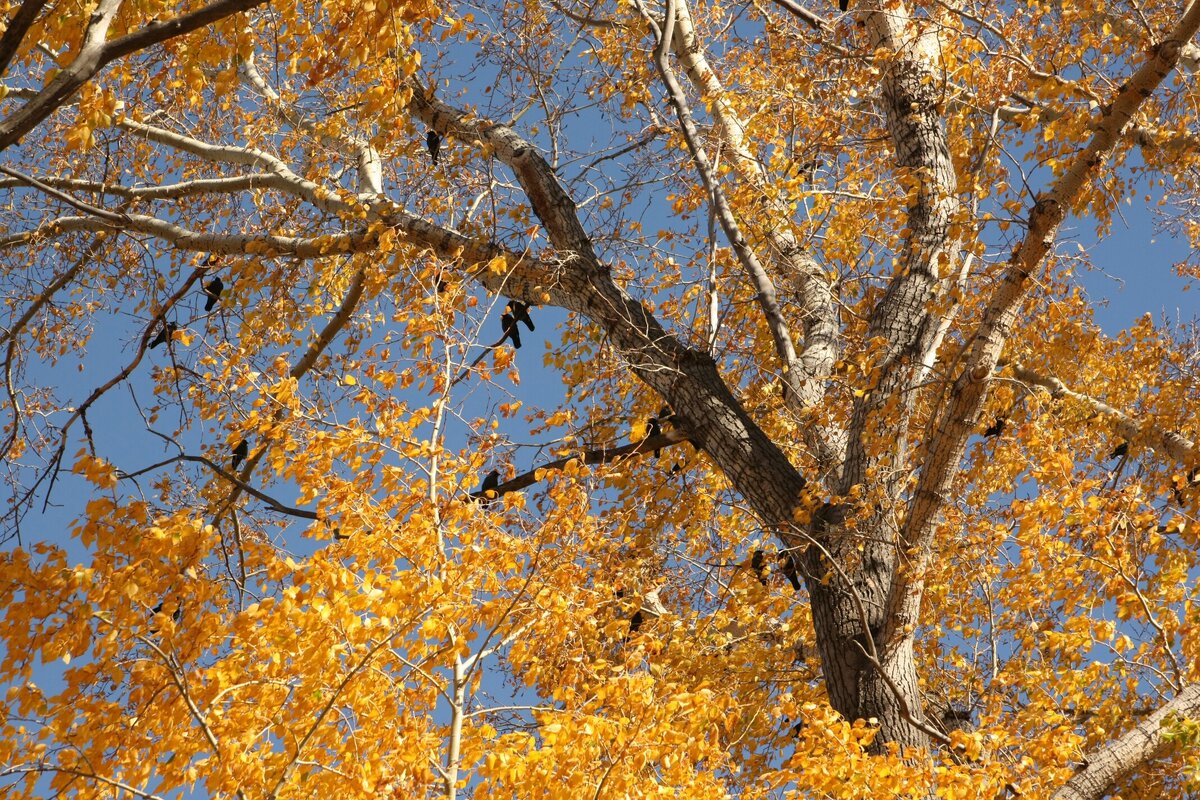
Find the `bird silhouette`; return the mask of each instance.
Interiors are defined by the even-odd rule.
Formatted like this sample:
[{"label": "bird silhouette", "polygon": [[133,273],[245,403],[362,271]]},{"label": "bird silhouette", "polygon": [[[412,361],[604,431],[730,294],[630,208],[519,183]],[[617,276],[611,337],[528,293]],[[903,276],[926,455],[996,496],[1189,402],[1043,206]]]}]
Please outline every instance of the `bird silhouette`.
[{"label": "bird silhouette", "polygon": [[849,3],[849,0],[839,0],[839,9],[843,12],[847,11]]},{"label": "bird silhouette", "polygon": [[513,300],[509,302],[506,310],[510,313],[515,321],[524,323],[530,331],[534,331],[535,327],[528,313],[529,306],[525,303]]},{"label": "bird silhouette", "polygon": [[789,581],[794,591],[800,591],[802,587],[797,572],[793,557],[791,551],[782,551],[778,554],[778,558],[781,572]]},{"label": "bird silhouette", "polygon": [[232,466],[232,470],[237,470],[240,464],[248,457],[249,450],[247,440],[243,440],[233,449]]},{"label": "bird silhouette", "polygon": [[984,431],[983,438],[992,438],[1001,435],[1005,429],[1006,425],[1006,420],[1002,417],[998,417],[995,422]]},{"label": "bird silhouette", "polygon": [[158,346],[168,341],[171,337],[174,331],[179,327],[170,321],[165,321],[159,332],[154,339],[149,345],[150,349],[154,349]]},{"label": "bird silhouette", "polygon": [[[658,436],[662,433],[660,422],[656,417],[650,417],[647,422],[647,438]],[[660,457],[661,452],[661,448],[655,448],[654,453],[656,458]]]},{"label": "bird silhouette", "polygon": [[767,586],[767,579],[765,567],[765,555],[762,549],[757,549],[753,552],[750,564],[755,576],[762,586]]},{"label": "bird silhouette", "polygon": [[224,288],[224,284],[220,277],[215,276],[208,284],[203,287],[203,293],[208,297],[204,308],[205,312],[211,312],[217,302]]},{"label": "bird silhouette", "polygon": [[1128,453],[1128,441],[1123,441],[1117,445],[1108,456],[1108,460],[1112,460],[1125,457]]},{"label": "bird silhouette", "polygon": [[516,319],[510,314],[506,312],[501,316],[502,325],[504,336],[501,340],[501,344],[506,338],[511,340],[515,349],[520,349],[521,343],[519,332]]},{"label": "bird silhouette", "polygon": [[494,469],[485,476],[479,489],[476,493],[476,495],[484,505],[489,505],[496,499],[488,494],[499,496],[498,489],[500,479],[500,472]]},{"label": "bird silhouette", "polygon": [[[177,625],[182,621],[183,613],[182,604],[177,602],[175,610],[171,614],[172,621]],[[163,612],[164,608],[165,600],[159,602],[155,607],[151,609],[151,615],[155,616]],[[151,623],[148,630],[152,633],[157,633],[159,629],[157,625]]]},{"label": "bird silhouette", "polygon": [[431,128],[427,133],[426,142],[427,148],[434,166],[439,165],[439,156],[441,141],[441,137],[436,130]]}]

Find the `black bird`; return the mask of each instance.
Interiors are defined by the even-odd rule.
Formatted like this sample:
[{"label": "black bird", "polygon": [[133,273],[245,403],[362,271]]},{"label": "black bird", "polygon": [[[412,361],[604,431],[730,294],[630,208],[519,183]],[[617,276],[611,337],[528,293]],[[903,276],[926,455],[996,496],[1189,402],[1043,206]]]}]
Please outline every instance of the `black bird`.
[{"label": "black bird", "polygon": [[1005,429],[1006,425],[1006,420],[1002,417],[998,417],[995,422],[984,431],[984,438],[992,438],[1001,435]]},{"label": "black bird", "polygon": [[662,423],[671,425],[673,427],[679,427],[679,418],[673,411],[670,405],[664,405],[659,411],[658,416],[658,420]]},{"label": "black bird", "polygon": [[208,298],[205,304],[204,312],[211,312],[218,301],[220,296],[224,289],[224,285],[220,277],[214,277],[211,282],[204,286],[203,292]]},{"label": "black bird", "polygon": [[849,0],[839,0],[839,9],[843,12],[847,11],[849,3]]},{"label": "black bird", "polygon": [[[183,613],[182,604],[177,604],[175,609],[171,615],[173,621],[177,625],[182,621]],[[155,607],[151,609],[151,615],[156,615],[162,613],[165,601],[160,601]],[[155,633],[159,630],[153,623],[150,627],[150,632]]]},{"label": "black bird", "polygon": [[534,331],[535,328],[528,313],[529,304],[513,300],[508,303],[507,309],[511,314],[515,321],[524,323],[530,331]]},{"label": "black bird", "polygon": [[765,567],[765,556],[764,551],[760,549],[756,549],[753,553],[750,564],[755,576],[762,586],[767,586],[767,579]]},{"label": "black bird", "polygon": [[499,484],[500,474],[498,470],[491,470],[485,477],[477,494],[485,504],[489,504],[495,498],[489,497],[489,491],[498,495],[497,491]]},{"label": "black bird", "polygon": [[430,129],[427,134],[426,140],[427,148],[434,166],[439,165],[439,156],[441,141],[441,137],[435,129]]},{"label": "black bird", "polygon": [[630,619],[630,628],[629,633],[632,634],[638,632],[644,621],[644,615],[640,609],[633,614],[633,615]]},{"label": "black bird", "polygon": [[150,349],[154,349],[158,346],[168,341],[171,337],[174,331],[179,327],[170,321],[165,321],[161,329],[154,339],[149,345]]},{"label": "black bird", "polygon": [[521,343],[519,332],[516,319],[510,314],[506,312],[501,317],[504,336],[501,341],[502,344],[505,339],[511,339],[515,349],[520,349]]},{"label": "black bird", "polygon": [[232,470],[237,470],[239,466],[248,456],[249,450],[247,441],[243,439],[233,450],[232,465]]},{"label": "black bird", "polygon": [[1123,441],[1117,445],[1109,455],[1107,460],[1112,460],[1125,457],[1128,453],[1128,441]]},{"label": "black bird", "polygon": [[[655,417],[648,418],[647,427],[647,438],[658,436],[662,433],[661,426],[658,419]],[[660,457],[661,452],[661,448],[656,448],[654,454],[656,458]]]},{"label": "black bird", "polygon": [[800,591],[802,587],[799,579],[794,561],[791,553],[787,551],[781,551],[778,555],[778,559],[782,573],[789,581],[795,591]]},{"label": "black bird", "polygon": [[818,158],[811,158],[797,164],[797,175],[810,183],[815,181],[817,170],[822,166],[823,162]]}]

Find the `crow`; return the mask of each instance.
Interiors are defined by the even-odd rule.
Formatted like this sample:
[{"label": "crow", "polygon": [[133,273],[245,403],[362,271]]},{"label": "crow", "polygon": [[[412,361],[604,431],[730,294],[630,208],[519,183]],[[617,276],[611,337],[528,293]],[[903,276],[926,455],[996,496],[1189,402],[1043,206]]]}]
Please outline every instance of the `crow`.
[{"label": "crow", "polygon": [[751,568],[754,572],[757,579],[763,587],[767,586],[767,579],[765,567],[765,556],[764,551],[760,549],[756,549],[753,553],[750,564]]},{"label": "crow", "polygon": [[516,322],[522,322],[527,326],[530,331],[534,331],[535,327],[530,318],[528,312],[528,304],[515,300],[509,302],[506,310],[511,313],[511,315]]},{"label": "crow", "polygon": [[778,559],[782,573],[789,581],[795,591],[800,591],[802,587],[798,577],[796,567],[791,552],[787,551],[781,551],[778,555]]},{"label": "crow", "polygon": [[170,339],[174,331],[179,327],[170,321],[165,321],[161,329],[154,339],[149,345],[150,349],[155,349],[157,346],[166,342]]},{"label": "crow", "polygon": [[[647,422],[647,438],[655,437],[662,433],[660,422],[656,417],[650,417]],[[656,448],[653,455],[657,458],[660,457],[661,452],[661,448]]]},{"label": "crow", "polygon": [[848,10],[849,0],[839,0],[839,8],[842,13]]},{"label": "crow", "polygon": [[1125,457],[1128,453],[1128,441],[1123,441],[1117,445],[1108,456],[1108,460],[1112,460]]},{"label": "crow", "polygon": [[212,311],[224,289],[224,285],[220,277],[214,277],[211,282],[203,287],[203,292],[208,298],[205,304],[204,311],[208,312]]},{"label": "crow", "polygon": [[239,466],[248,456],[249,450],[247,441],[243,439],[233,450],[232,465],[232,470],[237,470]]},{"label": "crow", "polygon": [[493,469],[484,478],[480,488],[476,494],[481,498],[482,502],[486,505],[490,505],[494,498],[489,497],[489,492],[498,496],[497,490],[499,485],[500,475],[499,471]]},{"label": "crow", "polygon": [[[173,622],[177,625],[182,622],[183,612],[182,604],[177,603],[175,610],[171,614]],[[155,607],[151,609],[151,615],[157,615],[163,612],[165,601],[160,601]],[[150,633],[158,633],[158,626],[152,623],[149,628]]]},{"label": "crow", "polygon": [[985,430],[983,434],[984,438],[992,438],[1001,435],[1005,429],[1006,425],[1006,420],[1002,417],[998,417],[994,423]]},{"label": "crow", "polygon": [[504,336],[501,340],[501,344],[506,339],[511,339],[515,349],[520,349],[521,343],[519,332],[516,319],[510,314],[506,312],[501,317]]},{"label": "crow", "polygon": [[432,127],[427,134],[426,140],[427,148],[434,166],[439,165],[439,156],[441,141],[441,136]]}]

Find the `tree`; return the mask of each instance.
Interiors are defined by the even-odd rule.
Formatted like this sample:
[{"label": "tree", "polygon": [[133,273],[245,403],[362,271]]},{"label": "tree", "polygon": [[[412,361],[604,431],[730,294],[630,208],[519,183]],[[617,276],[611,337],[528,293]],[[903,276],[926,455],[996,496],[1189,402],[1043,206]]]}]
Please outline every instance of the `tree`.
[{"label": "tree", "polygon": [[[32,0],[8,6],[0,132],[9,212],[2,235],[5,458],[10,493],[0,580],[5,613],[0,777],[15,797],[62,790],[84,796],[537,796],[954,797],[1177,797],[1200,770],[1200,627],[1197,623],[1197,329],[1146,317],[1115,337],[1103,334],[1074,278],[1108,241],[1121,202],[1161,196],[1161,225],[1197,244],[1199,2],[1102,5],[856,1],[846,14],[794,4],[606,3],[218,2],[179,9],[102,0],[89,15]],[[519,355],[498,336],[508,303],[530,304],[539,324]],[[565,389],[521,387],[544,346],[544,367]],[[63,374],[104,373],[92,391]],[[429,130],[442,137],[436,166],[426,149]]]}]

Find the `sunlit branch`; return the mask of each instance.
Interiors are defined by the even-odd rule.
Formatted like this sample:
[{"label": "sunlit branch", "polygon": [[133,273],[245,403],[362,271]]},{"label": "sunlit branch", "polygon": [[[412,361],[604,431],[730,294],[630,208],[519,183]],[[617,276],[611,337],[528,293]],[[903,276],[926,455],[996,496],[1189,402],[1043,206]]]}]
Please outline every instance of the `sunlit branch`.
[{"label": "sunlit branch", "polygon": [[640,1],[638,7],[657,39],[654,55],[655,64],[679,120],[681,131],[711,202],[712,207],[726,236],[756,293],[757,300],[774,341],[776,352],[781,362],[782,381],[787,385],[789,397],[800,398],[802,376],[791,334],[779,304],[774,285],[741,230],[702,143],[684,93],[674,74],[667,57],[674,32],[676,0],[666,0],[666,18],[661,29]]},{"label": "sunlit branch", "polygon": [[294,129],[305,132],[338,149],[347,148],[353,151],[358,165],[358,189],[360,194],[375,196],[383,194],[382,173],[382,163],[378,152],[365,139],[349,136],[334,136],[323,132],[311,121],[297,113],[295,107],[284,104],[276,91],[268,85],[252,58],[241,60],[239,73],[268,100],[272,109]]},{"label": "sunlit branch", "polygon": [[333,214],[349,211],[351,206],[323,187],[298,175],[281,158],[256,148],[212,144],[188,135],[168,130],[158,126],[124,117],[117,122],[118,126],[139,135],[148,140],[194,155],[207,161],[261,167],[265,168],[277,178],[274,187],[289,192],[306,201],[322,211]]},{"label": "sunlit branch", "polygon": [[99,207],[80,201],[68,194],[57,189],[38,179],[6,166],[0,164],[0,173],[8,175],[20,184],[37,189],[83,212],[108,221],[118,227],[123,226],[127,221],[127,217],[122,213],[115,213]]},{"label": "sunlit branch", "polygon": [[[802,247],[785,221],[791,218],[791,212],[780,198],[763,193],[761,197],[774,221],[764,233],[777,273],[791,278],[798,286],[803,313],[804,347],[798,358],[786,362],[789,374],[794,370],[797,374],[785,382],[790,390],[784,401],[793,408],[802,409],[817,403],[822,393],[822,381],[830,375],[836,359],[839,339],[836,321],[836,308],[829,279],[813,256]],[[715,71],[708,62],[694,25],[687,0],[675,0],[674,35],[670,37],[672,49],[688,79],[703,98],[735,173],[747,184],[761,186],[770,180],[766,170],[747,148],[744,139],[746,124],[738,115]],[[834,432],[815,433],[806,438],[824,463],[839,458],[828,444],[841,438]]]},{"label": "sunlit branch", "polygon": [[1016,248],[984,312],[980,324],[970,339],[965,362],[932,434],[926,456],[901,537],[913,563],[894,582],[889,602],[888,629],[891,631],[916,628],[926,565],[930,556],[935,519],[959,469],[963,453],[1019,307],[1032,285],[1030,278],[1041,272],[1064,218],[1075,208],[1087,183],[1111,153],[1125,126],[1176,66],[1182,46],[1200,30],[1200,2],[1193,2],[1177,23],[1152,50],[1149,58],[1138,68],[1110,103],[1096,132],[1086,146],[1076,154],[1047,192],[1040,194],[1030,211],[1027,235]]},{"label": "sunlit branch", "polygon": [[77,56],[56,75],[36,96],[7,118],[0,122],[0,152],[17,141],[74,95],[79,88],[112,61],[159,43],[203,28],[221,19],[265,4],[269,0],[219,0],[189,13],[162,22],[156,21],[131,34],[106,42],[108,30],[121,4],[121,0],[101,0],[92,14]]},{"label": "sunlit branch", "polygon": [[1183,720],[1195,717],[1200,711],[1200,684],[1190,683],[1170,701],[1117,739],[1109,740],[1084,754],[1084,766],[1053,795],[1053,800],[1100,800],[1123,777],[1160,751],[1168,744],[1168,736],[1172,728],[1171,720]]},{"label": "sunlit branch", "polygon": [[1043,374],[1015,362],[1010,364],[1015,377],[1025,383],[1045,388],[1054,398],[1069,398],[1114,421],[1117,433],[1123,438],[1145,446],[1186,466],[1191,466],[1200,460],[1195,443],[1175,431],[1166,430],[1152,423],[1139,423],[1136,418],[1089,395],[1071,390],[1058,377]]},{"label": "sunlit branch", "polygon": [[[266,188],[290,192],[292,185],[269,172],[223,178],[201,179],[161,185],[138,187],[67,178],[44,176],[38,179],[45,185],[60,190],[68,190],[103,195],[109,195],[138,200],[173,200],[201,194],[220,194]],[[26,181],[14,178],[0,181],[0,189],[28,185]]]},{"label": "sunlit branch", "polygon": [[0,76],[6,73],[25,35],[36,19],[42,8],[47,4],[47,0],[24,0],[16,14],[8,21],[8,25],[3,35],[0,39]]},{"label": "sunlit branch", "polygon": [[[285,236],[269,234],[254,235],[224,234],[190,229],[178,224],[143,214],[127,213],[121,226],[122,231],[154,236],[180,249],[229,255],[254,254],[267,257],[288,256],[305,259],[314,259],[345,253],[370,251],[376,247],[378,235],[369,232],[337,233],[312,237]],[[85,231],[95,232],[115,230],[111,222],[91,216],[68,216],[51,220],[32,230],[0,237],[0,251],[39,241],[66,233]]]}]

